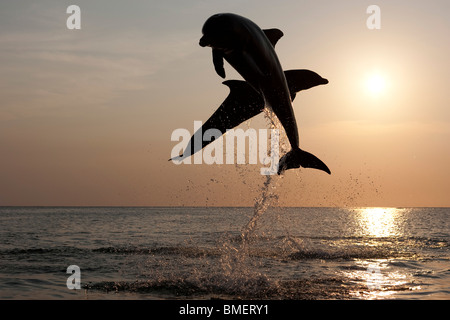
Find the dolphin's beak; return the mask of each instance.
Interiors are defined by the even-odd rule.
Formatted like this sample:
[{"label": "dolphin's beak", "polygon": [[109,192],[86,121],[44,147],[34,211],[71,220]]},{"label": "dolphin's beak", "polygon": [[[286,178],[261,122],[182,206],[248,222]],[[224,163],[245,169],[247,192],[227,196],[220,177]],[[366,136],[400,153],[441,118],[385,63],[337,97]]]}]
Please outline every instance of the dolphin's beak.
[{"label": "dolphin's beak", "polygon": [[327,79],[323,78],[322,79],[322,84],[328,84],[329,82]]},{"label": "dolphin's beak", "polygon": [[205,47],[209,45],[208,44],[205,36],[204,36],[200,39],[199,44],[201,47]]}]

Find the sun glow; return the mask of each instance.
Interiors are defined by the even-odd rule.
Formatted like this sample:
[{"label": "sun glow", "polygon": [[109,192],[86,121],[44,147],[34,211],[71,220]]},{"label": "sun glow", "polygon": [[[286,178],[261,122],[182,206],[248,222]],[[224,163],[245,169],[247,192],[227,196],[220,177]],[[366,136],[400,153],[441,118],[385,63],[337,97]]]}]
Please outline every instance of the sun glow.
[{"label": "sun glow", "polygon": [[366,85],[368,90],[372,95],[377,96],[384,92],[386,89],[386,78],[380,74],[376,73],[374,73],[367,78]]}]

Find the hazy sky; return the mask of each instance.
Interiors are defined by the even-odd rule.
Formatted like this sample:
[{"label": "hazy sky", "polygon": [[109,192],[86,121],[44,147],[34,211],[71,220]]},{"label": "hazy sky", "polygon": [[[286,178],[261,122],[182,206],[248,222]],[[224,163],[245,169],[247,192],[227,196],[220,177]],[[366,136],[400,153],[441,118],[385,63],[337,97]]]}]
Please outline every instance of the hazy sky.
[{"label": "hazy sky", "polygon": [[[233,12],[250,18],[262,28],[280,28],[285,34],[275,47],[284,69],[311,69],[328,79],[331,83],[300,93],[295,101],[294,108],[300,132],[300,146],[318,156],[331,168],[332,176],[310,169],[288,170],[283,177],[272,178],[279,205],[300,206],[450,206],[450,200],[450,42],[450,1],[434,1],[276,1],[114,1],[110,0],[38,1],[0,1],[0,205],[225,205],[230,206],[253,205],[266,178],[259,173],[261,165],[176,165],[167,161],[176,142],[171,141],[171,133],[179,127],[192,131],[194,120],[206,121],[230,92],[213,69],[210,49],[198,46],[202,25],[210,15],[221,12]],[[75,4],[81,8],[81,30],[70,30],[66,28],[67,6]],[[366,8],[373,3],[381,8],[381,30],[368,30]],[[263,127],[267,123],[262,114],[247,125]],[[240,79],[238,75],[226,64],[227,79]],[[379,91],[368,83],[376,78]]]}]

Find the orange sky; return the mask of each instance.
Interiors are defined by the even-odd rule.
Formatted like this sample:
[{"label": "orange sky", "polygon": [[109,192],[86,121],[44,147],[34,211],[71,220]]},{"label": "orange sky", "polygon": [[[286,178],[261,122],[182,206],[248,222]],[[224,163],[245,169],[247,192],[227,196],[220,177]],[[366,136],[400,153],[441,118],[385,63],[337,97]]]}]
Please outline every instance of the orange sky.
[{"label": "orange sky", "polygon": [[[68,30],[66,9],[72,1],[12,1],[0,3],[0,205],[121,205],[125,206],[176,205],[252,206],[267,178],[259,174],[260,165],[176,165],[167,161],[176,142],[171,141],[171,133],[178,128],[193,130],[194,120],[206,121],[229,93],[213,69],[210,49],[198,46],[203,22],[215,12],[233,12],[246,16],[263,28],[279,28],[285,33],[277,45],[276,50],[284,69],[311,69],[328,79],[331,83],[300,93],[294,102],[301,147],[320,157],[331,168],[332,176],[310,169],[288,170],[283,177],[272,177],[278,205],[297,206],[450,206],[450,172],[450,97],[448,87],[450,76],[449,18],[450,6],[449,1],[375,1],[381,10],[381,30],[368,30],[366,8],[373,2],[357,1],[211,1],[138,1],[131,5],[124,1],[83,1],[75,1],[81,8],[81,30]],[[366,84],[376,74],[382,79],[384,87],[375,95]],[[261,114],[244,127],[264,127],[266,122]],[[226,63],[227,79],[241,79]]]}]

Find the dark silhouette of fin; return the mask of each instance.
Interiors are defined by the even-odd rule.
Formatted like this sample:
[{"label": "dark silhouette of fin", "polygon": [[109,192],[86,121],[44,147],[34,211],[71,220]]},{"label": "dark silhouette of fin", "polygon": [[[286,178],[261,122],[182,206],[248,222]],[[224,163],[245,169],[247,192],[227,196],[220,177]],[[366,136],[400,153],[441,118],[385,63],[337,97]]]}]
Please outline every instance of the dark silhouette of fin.
[{"label": "dark silhouette of fin", "polygon": [[[226,85],[230,88],[230,93],[218,109],[213,114],[191,138],[183,154],[175,159],[181,160],[192,155],[202,149],[213,141],[203,141],[203,134],[210,129],[218,129],[223,135],[227,129],[231,129],[262,112],[264,108],[264,101],[261,95],[252,88],[247,82],[239,80],[227,80],[222,83]],[[201,131],[202,136],[201,139],[203,144],[195,146],[194,141],[197,133],[199,135]]]},{"label": "dark silhouette of fin", "polygon": [[216,72],[220,77],[225,78],[224,62],[223,55],[221,51],[214,49],[212,49],[213,61],[213,62]]},{"label": "dark silhouette of fin", "polygon": [[268,29],[262,30],[265,34],[271,43],[274,48],[276,44],[280,38],[284,35],[282,31],[278,29],[274,28],[272,29]]},{"label": "dark silhouette of fin", "polygon": [[230,88],[230,92],[226,99],[219,108],[205,124],[210,124],[210,128],[216,128],[222,131],[226,131],[226,129],[231,129],[262,112],[264,108],[264,101],[261,95],[248,84],[247,82],[239,80],[227,80],[222,83]]},{"label": "dark silhouette of fin", "polygon": [[[191,138],[183,154],[170,160],[181,160],[190,156],[202,149],[213,141],[203,141],[203,134],[209,129],[218,129],[223,135],[227,129],[231,129],[250,119],[263,111],[265,105],[262,96],[246,82],[241,80],[227,80],[222,83],[230,88],[230,93],[218,109],[214,113]],[[292,99],[293,100],[297,92],[311,88],[315,86],[328,83],[328,80],[323,78],[313,71],[300,69],[301,70],[291,70],[285,71],[285,74]],[[195,137],[201,133],[199,140],[203,143],[194,145]]]},{"label": "dark silhouette of fin", "polygon": [[312,168],[324,171],[329,174],[331,174],[331,172],[327,166],[318,158],[314,155],[308,152],[302,150],[298,148],[299,149],[294,149],[290,151],[281,158],[279,164],[278,175],[289,169],[302,167],[307,168]]}]

